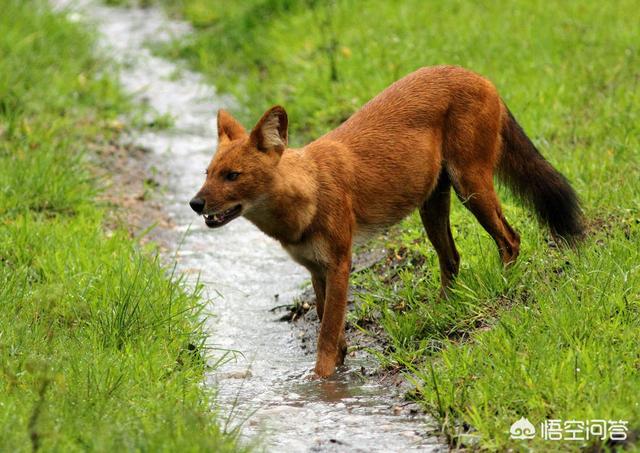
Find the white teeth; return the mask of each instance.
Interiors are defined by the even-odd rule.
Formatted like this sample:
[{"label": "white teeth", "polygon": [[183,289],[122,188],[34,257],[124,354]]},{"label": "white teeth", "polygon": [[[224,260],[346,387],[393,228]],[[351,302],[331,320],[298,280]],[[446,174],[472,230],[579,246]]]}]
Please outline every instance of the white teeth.
[{"label": "white teeth", "polygon": [[230,208],[220,213],[210,214],[203,214],[203,217],[208,221],[214,221],[220,223],[224,221],[225,221],[226,217],[232,213],[236,208]]}]

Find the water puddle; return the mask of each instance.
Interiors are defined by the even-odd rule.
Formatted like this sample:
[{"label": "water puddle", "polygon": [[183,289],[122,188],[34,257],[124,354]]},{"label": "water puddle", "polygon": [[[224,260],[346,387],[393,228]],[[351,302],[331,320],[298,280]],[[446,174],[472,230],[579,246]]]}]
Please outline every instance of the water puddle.
[{"label": "water puddle", "polygon": [[207,377],[207,381],[219,389],[218,400],[223,412],[233,414],[231,425],[244,421],[241,433],[252,441],[257,438],[266,451],[435,451],[443,448],[436,439],[426,436],[425,416],[396,415],[393,387],[361,373],[362,366],[370,371],[376,365],[365,355],[347,358],[347,366],[335,377],[325,381],[310,381],[303,379],[314,366],[314,355],[306,354],[296,332],[289,324],[277,321],[279,315],[270,311],[273,307],[292,301],[308,277],[305,270],[294,263],[278,245],[241,217],[222,229],[210,230],[191,211],[187,203],[203,181],[203,172],[216,145],[215,115],[219,107],[234,109],[232,100],[218,95],[198,74],[179,68],[175,63],[153,56],[144,45],[189,33],[188,24],[169,20],[157,9],[129,9],[106,7],[90,0],[54,0],[56,7],[68,7],[72,18],[95,25],[100,34],[100,44],[121,66],[120,78],[125,89],[160,114],[169,114],[175,119],[173,127],[164,131],[143,131],[130,138],[135,144],[150,149],[150,164],[157,168],[165,188],[159,196],[174,227],[160,232],[174,248],[166,253],[176,255],[178,270],[206,284],[205,297],[211,300],[208,326],[211,347],[236,351],[242,353]]}]

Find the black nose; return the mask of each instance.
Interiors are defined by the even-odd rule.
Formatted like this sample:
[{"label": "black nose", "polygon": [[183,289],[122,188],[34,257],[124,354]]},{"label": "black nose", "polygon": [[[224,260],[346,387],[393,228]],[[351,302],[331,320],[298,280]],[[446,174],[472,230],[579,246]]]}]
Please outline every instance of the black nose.
[{"label": "black nose", "polygon": [[203,211],[205,206],[205,202],[206,201],[201,198],[195,197],[194,198],[190,200],[189,204],[194,211],[198,214],[202,214]]}]

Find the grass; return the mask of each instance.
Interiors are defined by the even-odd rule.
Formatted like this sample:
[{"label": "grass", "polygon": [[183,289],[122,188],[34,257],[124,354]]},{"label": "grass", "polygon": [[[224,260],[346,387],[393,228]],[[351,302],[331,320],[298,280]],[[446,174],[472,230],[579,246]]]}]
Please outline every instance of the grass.
[{"label": "grass", "polygon": [[163,1],[170,12],[193,22],[195,34],[157,50],[165,55],[184,59],[194,68],[206,74],[219,89],[233,94],[240,102],[239,117],[250,127],[270,104],[281,103],[289,112],[292,144],[299,145],[339,124],[372,96],[403,75],[419,67],[444,63],[466,66],[492,79],[516,116],[546,157],[570,179],[583,200],[589,223],[589,237],[578,251],[551,247],[546,233],[506,190],[500,192],[506,216],[524,238],[519,263],[503,271],[491,240],[460,203],[454,202],[451,224],[464,263],[450,302],[436,301],[438,282],[436,258],[415,214],[382,240],[394,258],[353,279],[360,289],[357,310],[350,315],[351,323],[381,323],[387,334],[386,364],[408,369],[418,388],[414,396],[437,419],[452,445],[492,450],[614,448],[597,439],[583,442],[516,441],[509,438],[509,426],[523,415],[537,424],[546,419],[579,420],[599,419],[628,420],[630,431],[640,432],[640,358],[637,347],[640,342],[640,169],[638,165],[640,128],[639,55],[640,32],[635,21],[637,4],[627,0],[613,3],[589,1],[429,2],[410,0],[401,2],[341,0],[328,2],[285,0],[222,1],[215,4],[202,0]]},{"label": "grass", "polygon": [[129,106],[103,60],[93,54],[93,39],[86,29],[48,11],[45,1],[1,0],[0,25],[0,234],[0,449],[4,451],[175,451],[179,450],[236,451],[236,438],[219,429],[211,392],[201,385],[205,368],[203,358],[193,350],[203,344],[198,291],[189,290],[178,277],[160,265],[153,250],[143,250],[122,227],[108,232],[103,225],[109,207],[95,201],[101,185],[91,170],[86,150],[116,138],[111,125]]}]

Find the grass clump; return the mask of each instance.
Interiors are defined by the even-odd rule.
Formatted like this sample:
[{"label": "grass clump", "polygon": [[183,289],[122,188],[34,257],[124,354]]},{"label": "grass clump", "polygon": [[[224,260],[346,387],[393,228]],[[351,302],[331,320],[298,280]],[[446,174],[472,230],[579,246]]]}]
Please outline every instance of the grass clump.
[{"label": "grass clump", "polygon": [[107,207],[94,201],[98,186],[85,158],[85,150],[114,138],[108,124],[129,107],[115,82],[104,70],[104,62],[94,56],[92,36],[82,28],[49,11],[46,2],[3,0],[0,20],[0,218],[0,449],[8,451],[57,451],[184,450],[231,451],[237,448],[235,437],[223,433],[216,423],[210,392],[201,386],[205,363],[192,349],[202,346],[203,335],[199,320],[200,303],[197,291],[187,290],[180,279],[168,274],[149,251],[142,251],[123,228],[108,232],[102,227]]},{"label": "grass clump", "polygon": [[388,344],[385,361],[410,369],[418,387],[416,398],[435,416],[452,443],[490,449],[612,447],[597,439],[579,442],[516,441],[509,438],[509,426],[523,415],[536,424],[546,419],[580,420],[597,419],[628,420],[630,433],[640,431],[638,340],[640,323],[639,238],[640,208],[639,128],[640,120],[638,74],[640,32],[635,21],[637,3],[628,0],[614,3],[574,1],[528,2],[426,2],[415,0],[400,2],[341,0],[326,2],[285,0],[221,1],[214,4],[201,0],[164,1],[168,9],[192,21],[198,27],[192,37],[178,40],[159,51],[185,60],[204,73],[222,90],[234,94],[242,104],[241,118],[250,127],[269,105],[279,103],[289,111],[292,144],[300,145],[334,127],[387,85],[420,66],[457,63],[493,79],[507,104],[544,155],[570,179],[583,201],[589,225],[589,235],[579,250],[557,250],[529,211],[522,208],[506,190],[499,191],[506,217],[524,238],[519,262],[509,270],[503,270],[491,239],[459,203],[453,202],[452,224],[463,266],[449,302],[437,301],[437,261],[417,215],[412,216],[383,240],[391,251],[387,262],[354,278],[360,290],[358,308],[350,317],[356,323],[377,322],[385,328]]}]

